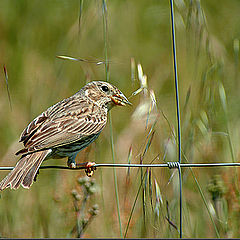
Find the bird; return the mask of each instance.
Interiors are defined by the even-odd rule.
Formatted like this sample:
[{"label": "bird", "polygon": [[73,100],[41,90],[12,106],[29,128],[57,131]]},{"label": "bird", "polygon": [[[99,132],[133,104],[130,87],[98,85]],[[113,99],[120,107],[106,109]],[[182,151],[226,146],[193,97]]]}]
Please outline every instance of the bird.
[{"label": "bird", "polygon": [[34,119],[22,132],[19,142],[23,143],[24,147],[15,154],[21,157],[13,169],[0,183],[0,189],[1,191],[7,188],[18,189],[20,185],[28,190],[31,186],[39,170],[40,166],[44,160],[50,159],[68,158],[67,162],[68,168],[76,168],[76,164],[75,159],[78,153],[94,141],[102,131],[106,125],[108,112],[115,106],[123,106],[131,104],[125,95],[116,87],[108,82],[100,81],[93,81],[88,83],[72,96],[61,101],[50,107]]}]

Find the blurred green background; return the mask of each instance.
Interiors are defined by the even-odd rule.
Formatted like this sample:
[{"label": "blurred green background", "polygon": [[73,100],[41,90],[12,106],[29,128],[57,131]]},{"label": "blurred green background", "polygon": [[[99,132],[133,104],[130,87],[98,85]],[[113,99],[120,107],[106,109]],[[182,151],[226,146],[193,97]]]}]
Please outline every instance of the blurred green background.
[{"label": "blurred green background", "polygon": [[[2,69],[0,75],[0,166],[14,166],[17,159],[14,154],[22,146],[18,141],[21,132],[29,122],[48,107],[78,91],[89,80],[105,80],[105,66],[81,62],[74,62],[55,58],[59,55],[63,55],[92,60],[105,60],[105,43],[108,48],[110,82],[117,86],[128,96],[140,87],[136,65],[140,62],[148,80],[148,89],[155,94],[157,105],[149,109],[149,92],[131,97],[132,107],[112,109],[113,134],[115,146],[116,162],[125,163],[130,159],[132,163],[151,163],[161,163],[168,161],[177,161],[177,147],[173,133],[176,133],[176,111],[173,72],[170,14],[169,0],[151,0],[107,1],[107,43],[104,39],[103,14],[102,1],[52,0],[0,0],[0,64]],[[204,163],[239,161],[240,106],[239,101],[239,48],[240,26],[239,22],[240,2],[236,0],[201,0],[175,0],[175,18],[181,115],[183,162]],[[14,237],[21,238],[49,237],[54,238],[77,237],[77,230],[73,228],[84,217],[89,218],[88,209],[98,203],[98,214],[92,217],[84,231],[83,237],[120,237],[113,172],[111,168],[98,168],[94,175],[95,189],[87,200],[87,207],[82,207],[86,193],[77,182],[77,178],[85,176],[83,171],[53,170],[41,170],[37,180],[29,190],[21,189],[14,191],[8,189],[1,193],[0,206],[0,236],[10,238]],[[126,169],[117,169],[119,200],[122,228],[124,234],[130,215],[131,218],[126,237],[178,237],[179,218],[178,177],[176,170],[156,169],[131,169],[129,174]],[[183,169],[183,237],[211,238],[216,237],[240,237],[239,223],[240,219],[239,172],[238,168],[219,168]],[[95,161],[99,163],[112,163],[112,159],[109,124],[97,140],[90,148],[78,154],[78,161]],[[3,69],[3,64],[7,68],[12,110],[10,108]],[[46,164],[67,165],[65,160],[49,160]],[[71,196],[74,188],[80,193],[80,200]],[[76,204],[85,211],[79,215]],[[1,180],[8,171],[0,171]],[[136,198],[136,203],[132,216],[130,214]]]}]

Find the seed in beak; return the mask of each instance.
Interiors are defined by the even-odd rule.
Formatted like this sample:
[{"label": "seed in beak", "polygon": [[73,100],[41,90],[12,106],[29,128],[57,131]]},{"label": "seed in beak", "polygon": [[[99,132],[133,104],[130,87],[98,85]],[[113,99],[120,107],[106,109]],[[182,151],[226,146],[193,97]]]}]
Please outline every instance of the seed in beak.
[{"label": "seed in beak", "polygon": [[125,104],[132,105],[128,100],[123,94],[119,95],[114,95],[111,97],[112,101],[117,105],[124,106],[127,105]]}]

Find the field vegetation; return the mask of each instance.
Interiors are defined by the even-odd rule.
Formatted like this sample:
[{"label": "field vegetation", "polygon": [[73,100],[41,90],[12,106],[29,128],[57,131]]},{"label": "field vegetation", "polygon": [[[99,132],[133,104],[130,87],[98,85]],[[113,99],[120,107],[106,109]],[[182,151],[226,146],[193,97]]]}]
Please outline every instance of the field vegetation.
[{"label": "field vegetation", "polygon": [[[106,80],[109,76],[109,81],[118,87],[132,101],[132,107],[113,108],[108,124],[95,143],[78,155],[77,162],[94,161],[99,163],[163,163],[178,160],[176,138],[177,134],[175,94],[170,13],[169,1],[165,0],[98,1],[94,0],[44,0],[40,1],[22,0],[0,0],[0,67],[0,166],[14,166],[17,160],[15,153],[22,145],[18,142],[21,132],[31,120],[51,105],[75,93],[87,82],[93,80]],[[49,169],[40,170],[36,183],[28,190],[21,188],[16,191],[8,190],[1,192],[0,205],[0,236],[9,238],[124,237],[174,238],[179,236],[179,182],[177,169],[163,168],[115,168],[98,168],[91,179],[86,179],[84,171]],[[174,0],[182,139],[182,161],[186,163],[212,163],[239,162],[240,152],[237,148],[240,144],[240,114],[239,49],[240,27],[239,18],[240,2],[236,0],[184,0]],[[240,222],[239,168],[231,167],[205,168],[182,169],[183,199],[183,237],[190,238],[240,237],[239,220]],[[55,56],[69,56],[96,62],[109,60],[109,68],[105,69],[105,64],[98,64],[85,61],[74,61],[61,59]],[[66,165],[66,160],[48,160],[43,165]],[[8,86],[3,69],[4,64],[8,75]],[[0,171],[0,179],[4,177],[8,171]],[[144,86],[144,90],[133,93]]]}]

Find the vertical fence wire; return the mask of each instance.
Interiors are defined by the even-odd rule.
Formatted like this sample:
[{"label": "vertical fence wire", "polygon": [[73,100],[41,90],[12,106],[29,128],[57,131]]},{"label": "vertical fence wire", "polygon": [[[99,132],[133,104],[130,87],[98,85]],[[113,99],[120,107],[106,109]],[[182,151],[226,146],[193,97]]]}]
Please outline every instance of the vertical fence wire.
[{"label": "vertical fence wire", "polygon": [[182,238],[182,183],[181,170],[181,166],[179,165],[181,162],[181,133],[180,114],[179,94],[178,87],[178,80],[177,63],[176,48],[175,33],[174,24],[175,26],[174,15],[174,11],[173,0],[170,0],[171,23],[172,43],[173,58],[174,66],[174,70],[175,90],[176,99],[177,115],[177,120],[178,140],[178,161],[179,185],[179,192],[180,216],[180,238]]}]

